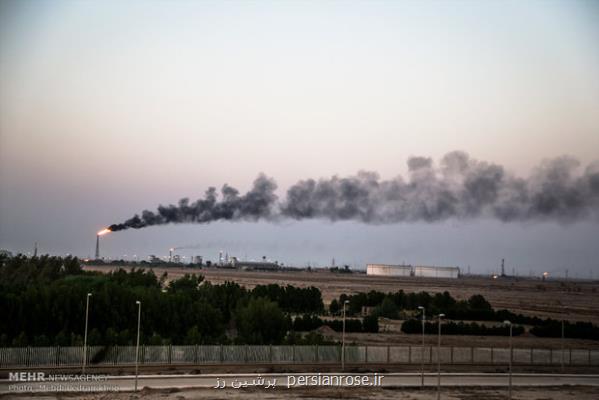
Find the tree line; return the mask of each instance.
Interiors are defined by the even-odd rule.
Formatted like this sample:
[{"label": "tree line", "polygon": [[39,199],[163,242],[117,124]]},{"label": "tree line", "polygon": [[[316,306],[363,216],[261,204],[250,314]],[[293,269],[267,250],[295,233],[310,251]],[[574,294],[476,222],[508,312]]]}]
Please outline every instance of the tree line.
[{"label": "tree line", "polygon": [[137,333],[137,300],[141,301],[141,337],[144,344],[225,344],[229,343],[272,344],[284,343],[292,328],[291,313],[320,313],[324,307],[319,289],[274,285],[258,286],[251,291],[231,281],[216,285],[205,281],[201,275],[187,275],[167,283],[167,274],[157,277],[152,270],[134,269],[127,271],[120,269],[106,274],[81,270],[79,259],[72,257],[50,257],[0,256],[0,308],[4,312],[0,323],[0,346],[12,346],[79,345],[83,343],[87,293],[91,293],[89,308],[88,345],[133,344]]},{"label": "tree line", "polygon": [[[474,295],[466,300],[456,300],[447,291],[431,295],[427,292],[420,292],[406,293],[402,290],[392,293],[386,293],[374,291],[349,295],[343,294],[331,302],[329,311],[334,314],[339,313],[345,301],[347,301],[346,313],[351,316],[362,312],[363,307],[369,307],[373,316],[394,319],[405,319],[403,330],[407,333],[421,333],[420,321],[411,321],[415,315],[420,314],[419,306],[424,307],[428,316],[444,313],[446,320],[488,321],[502,322],[508,320],[513,324],[526,325],[533,325],[529,332],[538,337],[561,337],[561,321],[549,318],[542,318],[517,314],[505,309],[495,310],[487,300],[481,295]],[[599,327],[589,322],[574,322],[564,321],[564,337],[573,338],[599,340]],[[453,323],[442,328],[448,334],[450,329],[456,334],[502,335],[506,332],[504,328],[492,329],[481,324]]]}]

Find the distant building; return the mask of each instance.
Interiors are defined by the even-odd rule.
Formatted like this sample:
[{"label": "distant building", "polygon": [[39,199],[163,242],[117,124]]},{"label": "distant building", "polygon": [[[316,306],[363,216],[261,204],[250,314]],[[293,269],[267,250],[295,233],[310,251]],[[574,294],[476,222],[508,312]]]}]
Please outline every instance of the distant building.
[{"label": "distant building", "polygon": [[397,277],[419,277],[442,278],[458,278],[460,274],[460,269],[457,267],[422,266],[401,265],[379,264],[367,264],[367,275]]},{"label": "distant building", "polygon": [[163,263],[162,262],[162,260],[158,257],[154,255],[150,255],[149,258],[149,262],[155,264]]},{"label": "distant building", "polygon": [[367,264],[367,275],[387,276],[406,277],[411,276],[412,272],[412,267],[407,265],[401,265],[379,264]]},{"label": "distant building", "polygon": [[268,271],[279,270],[280,266],[276,263],[265,261],[236,261],[235,268],[243,269],[248,270],[259,270]]},{"label": "distant building", "polygon": [[459,267],[449,267],[427,266],[413,266],[413,275],[416,277],[446,278],[458,278],[460,273]]},{"label": "distant building", "polygon": [[13,253],[9,251],[4,249],[0,249],[0,256],[5,256],[10,257],[14,256],[11,254]]}]

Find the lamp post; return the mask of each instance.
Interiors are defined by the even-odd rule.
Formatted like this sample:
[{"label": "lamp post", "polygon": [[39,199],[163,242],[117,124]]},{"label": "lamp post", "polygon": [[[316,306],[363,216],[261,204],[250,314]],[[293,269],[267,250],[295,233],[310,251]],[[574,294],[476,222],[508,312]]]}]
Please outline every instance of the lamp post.
[{"label": "lamp post", "polygon": [[440,358],[441,336],[441,319],[446,316],[444,315],[446,314],[439,314],[438,317],[438,339],[437,358],[438,368],[437,385],[437,400],[441,399],[440,398],[440,382],[441,378],[440,371],[440,363],[441,365]]},{"label": "lamp post", "polygon": [[345,323],[346,309],[346,305],[349,304],[349,300],[345,300],[343,304],[343,313],[342,334],[342,350],[341,359],[342,367],[342,371],[344,370],[345,358]]},{"label": "lamp post", "polygon": [[512,330],[513,326],[511,322],[507,320],[503,322],[505,323],[504,324],[509,326],[509,347],[510,351],[509,360],[509,372],[508,393],[508,399],[512,399],[512,354],[513,356],[512,349]]},{"label": "lamp post", "polygon": [[141,302],[139,301],[135,301],[138,306],[138,324],[137,335],[136,354],[135,375],[135,389],[133,390],[137,391],[138,381],[138,375],[139,357],[139,353],[140,331],[141,309]]},{"label": "lamp post", "polygon": [[87,359],[87,340],[88,324],[89,308],[89,304],[90,298],[92,295],[92,293],[87,293],[86,300],[86,310],[85,325],[83,353],[83,359],[82,374],[85,374],[85,371]]},{"label": "lamp post", "polygon": [[421,357],[421,388],[425,387],[424,386],[424,360],[425,334],[425,308],[422,306],[418,306],[418,309],[422,311],[422,336]]},{"label": "lamp post", "polygon": [[565,322],[563,318],[562,317],[561,326],[561,367],[562,373],[564,370],[564,356],[565,358],[564,351],[565,329]]}]

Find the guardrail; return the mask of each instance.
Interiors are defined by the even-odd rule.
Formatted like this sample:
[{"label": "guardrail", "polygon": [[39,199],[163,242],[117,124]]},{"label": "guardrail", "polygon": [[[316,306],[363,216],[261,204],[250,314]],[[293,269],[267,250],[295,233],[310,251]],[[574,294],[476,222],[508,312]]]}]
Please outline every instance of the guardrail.
[{"label": "guardrail", "polygon": [[[163,346],[140,346],[139,363],[148,365],[191,364],[240,364],[244,363],[259,364],[332,364],[341,362],[341,346],[331,345],[273,346],[239,345],[204,345],[178,346],[167,345]],[[456,365],[463,364],[475,364],[504,365],[510,362],[510,348],[472,347],[442,347],[438,353],[437,346],[345,346],[345,363],[350,364],[409,364],[420,365],[423,360],[425,364],[436,364],[439,356],[442,364]],[[65,367],[81,365],[83,358],[83,346],[69,347],[57,347],[46,347],[0,348],[0,367],[37,367],[48,366]],[[534,365],[599,366],[599,350],[568,349],[514,348],[511,353],[512,363],[516,365]],[[108,366],[130,365],[135,364],[135,346],[88,346],[87,365]]]}]

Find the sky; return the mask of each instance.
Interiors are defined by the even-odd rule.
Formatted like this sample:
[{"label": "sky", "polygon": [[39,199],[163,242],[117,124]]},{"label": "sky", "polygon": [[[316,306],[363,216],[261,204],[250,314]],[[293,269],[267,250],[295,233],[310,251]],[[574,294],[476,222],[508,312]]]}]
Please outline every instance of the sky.
[{"label": "sky", "polygon": [[[583,167],[599,159],[599,3],[595,1],[329,1],[325,2],[97,1],[0,1],[0,248],[28,253],[36,240],[42,253],[93,256],[96,231],[146,209],[177,202],[181,197],[199,198],[208,187],[229,184],[245,193],[260,172],[276,179],[280,194],[300,179],[352,175],[361,170],[377,171],[384,180],[406,174],[409,156],[427,156],[436,161],[452,150],[461,150],[480,160],[499,164],[517,176],[527,177],[542,161],[565,155],[577,158]],[[521,274],[569,270],[571,276],[599,275],[598,221],[505,223],[484,219],[378,225],[328,221],[220,222],[204,225],[169,225],[113,233],[102,238],[102,254],[107,257],[166,255],[171,246],[194,245],[179,254],[216,260],[219,249],[248,260],[265,257],[296,266],[346,264],[363,269],[368,262],[456,265],[477,272],[497,271],[502,258]]]}]

